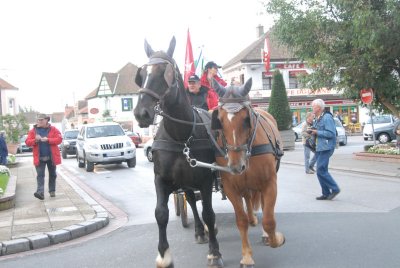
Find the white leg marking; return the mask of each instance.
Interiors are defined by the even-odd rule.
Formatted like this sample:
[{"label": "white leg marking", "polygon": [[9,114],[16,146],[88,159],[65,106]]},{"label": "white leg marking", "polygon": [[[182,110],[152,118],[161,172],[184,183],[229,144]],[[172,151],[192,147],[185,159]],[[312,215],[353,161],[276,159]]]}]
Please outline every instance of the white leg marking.
[{"label": "white leg marking", "polygon": [[161,257],[159,253],[156,259],[156,263],[157,267],[168,267],[172,262],[172,256],[170,252],[170,249],[167,249],[164,254],[164,258]]}]

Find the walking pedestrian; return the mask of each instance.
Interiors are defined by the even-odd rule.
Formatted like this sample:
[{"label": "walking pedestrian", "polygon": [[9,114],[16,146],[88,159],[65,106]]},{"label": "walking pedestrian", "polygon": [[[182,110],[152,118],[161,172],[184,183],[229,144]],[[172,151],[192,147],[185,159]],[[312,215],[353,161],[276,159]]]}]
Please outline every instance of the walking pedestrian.
[{"label": "walking pedestrian", "polygon": [[317,170],[317,175],[322,191],[322,195],[316,198],[318,200],[331,200],[337,196],[340,192],[340,189],[336,182],[328,171],[329,160],[335,150],[336,142],[336,126],[332,114],[325,110],[325,102],[321,99],[315,99],[312,103],[313,111],[316,117],[314,124],[315,129],[311,129],[310,133],[316,136],[316,148]]},{"label": "walking pedestrian", "polygon": [[28,132],[28,136],[26,140],[26,145],[33,147],[33,160],[37,174],[37,189],[33,196],[41,200],[44,200],[44,187],[45,169],[47,165],[49,175],[48,188],[50,196],[55,198],[56,186],[56,165],[61,164],[61,158],[58,146],[62,141],[62,137],[60,131],[49,123],[50,117],[45,114],[39,114],[37,117],[37,124]]},{"label": "walking pedestrian", "polygon": [[7,161],[8,151],[7,145],[5,139],[5,131],[0,131],[0,165],[7,165]]},{"label": "walking pedestrian", "polygon": [[301,131],[302,137],[302,141],[304,149],[304,156],[305,170],[306,174],[314,174],[315,170],[314,168],[316,161],[316,156],[314,152],[310,161],[310,159],[311,149],[307,146],[306,145],[306,140],[312,136],[312,135],[308,133],[309,128],[313,127],[314,114],[310,112],[309,111],[306,115],[306,121],[303,123],[302,128],[302,133]]}]

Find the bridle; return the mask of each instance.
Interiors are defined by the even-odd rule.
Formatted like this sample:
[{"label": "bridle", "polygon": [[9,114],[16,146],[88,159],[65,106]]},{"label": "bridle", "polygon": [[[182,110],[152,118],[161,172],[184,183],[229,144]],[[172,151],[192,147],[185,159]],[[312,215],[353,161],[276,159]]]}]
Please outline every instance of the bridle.
[{"label": "bridle", "polygon": [[255,138],[258,124],[259,120],[260,114],[255,111],[252,107],[250,101],[245,97],[235,98],[220,98],[219,101],[218,109],[220,108],[225,110],[229,113],[231,109],[224,108],[224,104],[237,104],[235,109],[234,114],[240,111],[241,109],[246,108],[249,112],[251,125],[255,126],[254,127],[251,133],[248,138],[246,143],[236,146],[227,143],[227,140],[222,130],[221,133],[222,148],[225,152],[225,159],[229,151],[238,152],[245,151],[246,155],[246,159],[250,158],[251,154],[251,149],[253,145]]}]

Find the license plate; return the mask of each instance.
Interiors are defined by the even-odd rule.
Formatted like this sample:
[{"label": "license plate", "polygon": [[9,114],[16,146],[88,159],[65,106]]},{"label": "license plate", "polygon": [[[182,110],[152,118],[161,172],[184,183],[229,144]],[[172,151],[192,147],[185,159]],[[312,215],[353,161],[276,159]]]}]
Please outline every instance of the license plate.
[{"label": "license plate", "polygon": [[106,154],[108,155],[106,156],[112,157],[116,156],[120,156],[122,154],[119,152],[111,152]]}]

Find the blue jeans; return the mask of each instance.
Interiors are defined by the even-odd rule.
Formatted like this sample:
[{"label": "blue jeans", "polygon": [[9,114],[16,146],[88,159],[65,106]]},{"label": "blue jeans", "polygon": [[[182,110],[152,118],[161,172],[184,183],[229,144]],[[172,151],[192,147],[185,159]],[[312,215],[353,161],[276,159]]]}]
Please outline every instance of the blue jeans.
[{"label": "blue jeans", "polygon": [[49,175],[49,183],[48,181],[49,192],[55,192],[56,188],[56,176],[57,178],[56,170],[56,166],[54,165],[53,164],[51,160],[47,160],[49,161],[40,161],[39,165],[35,166],[37,173],[37,192],[42,193],[44,193],[44,187],[45,169],[47,164]]},{"label": "blue jeans", "polygon": [[308,172],[310,171],[310,167],[314,168],[316,161],[316,156],[314,153],[313,156],[310,161],[310,156],[311,150],[310,148],[304,145],[303,144],[304,150],[304,157],[305,171]]},{"label": "blue jeans", "polygon": [[333,178],[330,174],[328,170],[329,160],[334,151],[334,149],[329,150],[316,152],[317,162],[317,176],[322,189],[322,195],[326,197],[333,193],[339,192],[340,190],[337,184]]}]

